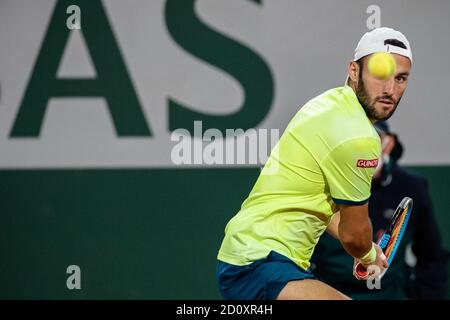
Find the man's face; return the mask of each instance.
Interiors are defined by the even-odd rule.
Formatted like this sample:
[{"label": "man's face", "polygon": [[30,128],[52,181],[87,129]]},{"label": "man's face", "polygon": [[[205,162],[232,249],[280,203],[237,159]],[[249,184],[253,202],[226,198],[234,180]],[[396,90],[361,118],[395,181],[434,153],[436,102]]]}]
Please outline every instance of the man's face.
[{"label": "man's face", "polygon": [[373,121],[386,120],[390,118],[394,112],[407,86],[408,82],[409,73],[411,66],[410,60],[406,57],[396,54],[392,54],[396,62],[397,67],[394,75],[386,80],[379,79],[370,74],[367,67],[367,62],[370,56],[364,57],[362,61],[363,66],[358,75],[358,81],[355,90],[357,96],[360,103],[363,107],[368,117]]}]

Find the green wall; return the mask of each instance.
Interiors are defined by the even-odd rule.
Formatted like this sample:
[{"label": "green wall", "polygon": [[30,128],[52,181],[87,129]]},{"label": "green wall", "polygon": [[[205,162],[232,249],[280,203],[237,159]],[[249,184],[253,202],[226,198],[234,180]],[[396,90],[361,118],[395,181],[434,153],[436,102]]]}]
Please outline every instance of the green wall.
[{"label": "green wall", "polygon": [[[226,222],[239,208],[259,174],[259,169],[223,169],[125,170],[16,170],[0,171],[0,257],[0,298],[64,299],[219,299],[215,281],[215,259]],[[446,213],[445,203],[447,188],[450,184],[450,167],[421,167],[417,170],[429,177],[435,205],[446,247],[450,247],[449,219]],[[81,290],[68,290],[66,286],[66,267],[73,264],[81,267]]]}]

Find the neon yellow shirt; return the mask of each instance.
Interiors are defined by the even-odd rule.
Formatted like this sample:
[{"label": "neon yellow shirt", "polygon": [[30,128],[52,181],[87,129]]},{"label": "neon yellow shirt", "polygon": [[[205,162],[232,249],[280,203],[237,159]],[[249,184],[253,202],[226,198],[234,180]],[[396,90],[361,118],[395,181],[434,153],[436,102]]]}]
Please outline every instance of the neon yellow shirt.
[{"label": "neon yellow shirt", "polygon": [[225,236],[218,254],[219,260],[235,265],[246,265],[265,257],[272,249],[287,257],[306,270],[310,265],[309,261],[320,236],[324,232],[332,217],[338,210],[336,204],[365,204],[370,196],[371,180],[381,152],[380,139],[351,87],[346,86],[332,89],[311,100],[302,107],[290,122],[271,154],[248,197],[243,203],[239,212],[230,220],[225,229]]}]

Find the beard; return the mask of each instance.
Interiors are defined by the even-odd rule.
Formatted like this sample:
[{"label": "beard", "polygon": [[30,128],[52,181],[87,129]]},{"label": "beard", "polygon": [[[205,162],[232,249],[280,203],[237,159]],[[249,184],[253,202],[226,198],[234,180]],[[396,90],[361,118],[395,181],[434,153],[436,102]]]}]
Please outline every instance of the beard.
[{"label": "beard", "polygon": [[[356,90],[356,95],[368,118],[372,120],[379,121],[383,121],[387,120],[392,116],[396,109],[401,99],[401,96],[396,102],[391,95],[386,95],[381,96],[373,98],[372,100],[366,88],[362,77],[360,77],[358,83]],[[393,106],[392,111],[388,112],[381,112],[376,109],[375,104],[379,100],[388,100],[392,102]]]}]

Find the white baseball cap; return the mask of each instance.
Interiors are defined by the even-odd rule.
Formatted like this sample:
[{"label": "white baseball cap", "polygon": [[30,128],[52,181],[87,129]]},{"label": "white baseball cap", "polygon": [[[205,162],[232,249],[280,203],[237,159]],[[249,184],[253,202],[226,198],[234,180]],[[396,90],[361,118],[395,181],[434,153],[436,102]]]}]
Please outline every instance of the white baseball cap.
[{"label": "white baseball cap", "polygon": [[356,61],[370,54],[378,52],[384,52],[395,53],[409,58],[412,64],[412,54],[409,42],[405,36],[402,33],[391,28],[384,27],[380,27],[365,33],[361,38],[355,50],[354,61]]}]

